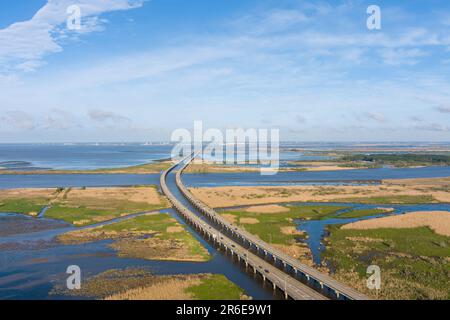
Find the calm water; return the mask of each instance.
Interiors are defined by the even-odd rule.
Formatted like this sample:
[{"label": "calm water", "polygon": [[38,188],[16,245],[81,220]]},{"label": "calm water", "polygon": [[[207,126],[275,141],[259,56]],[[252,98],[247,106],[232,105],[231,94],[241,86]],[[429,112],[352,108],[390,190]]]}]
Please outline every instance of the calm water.
[{"label": "calm water", "polygon": [[[269,288],[264,289],[261,284],[228,257],[221,254],[189,228],[197,239],[206,247],[213,257],[212,261],[201,263],[166,262],[118,258],[109,246],[109,240],[80,245],[63,245],[53,240],[58,234],[72,230],[73,226],[63,222],[45,218],[45,211],[42,217],[35,218],[14,214],[0,214],[0,299],[49,299],[48,293],[55,284],[63,285],[66,278],[65,271],[68,265],[75,264],[81,266],[84,278],[113,268],[144,267],[158,274],[221,273],[244,289],[247,294],[257,299],[271,299],[276,298]],[[0,145],[0,167],[18,170],[38,170],[42,168],[61,169],[90,169],[136,165],[169,157],[172,146],[150,146],[139,144],[71,145],[29,145]],[[245,185],[250,186],[258,185],[361,184],[375,183],[382,179],[450,177],[450,167],[432,167],[430,168],[396,169],[392,168],[322,172],[282,172],[272,176],[263,176],[258,173],[186,174],[183,180],[187,185],[196,187]],[[159,174],[138,175],[134,174],[100,175],[96,174],[54,175],[0,175],[0,188],[121,186],[151,184],[159,185]],[[306,231],[309,235],[308,243],[316,263],[320,263],[320,254],[323,249],[322,241],[327,225],[351,222],[360,219],[339,219],[338,215],[334,218],[321,221],[297,221],[300,230]],[[388,205],[395,208],[395,214],[418,210],[450,210],[450,205],[427,205],[403,206]],[[290,147],[300,147],[297,143],[282,150],[282,161],[305,159],[321,159],[320,156],[289,151]],[[174,186],[173,175],[169,175],[168,184],[178,198],[190,207]],[[351,204],[352,208],[367,208],[375,206]],[[170,214],[179,220],[179,217],[169,210]],[[332,149],[336,145],[322,145],[328,147]]]},{"label": "calm water", "polygon": [[[280,295],[274,295],[270,288],[264,288],[258,279],[254,279],[253,275],[246,273],[243,268],[228,257],[217,251],[207,242],[186,226],[207,249],[213,257],[210,261],[201,263],[160,261],[123,258],[118,258],[113,249],[109,248],[110,241],[100,241],[79,245],[63,245],[54,240],[55,235],[75,229],[72,227],[50,219],[33,219],[41,225],[38,231],[19,227],[26,225],[30,218],[22,215],[8,214],[0,214],[0,222],[15,230],[13,235],[1,238],[0,245],[0,299],[63,299],[67,297],[48,295],[54,285],[64,286],[67,276],[64,272],[69,265],[76,265],[80,266],[84,278],[112,269],[123,269],[131,267],[144,268],[158,275],[209,273],[223,274],[229,279],[244,289],[246,293],[256,299],[279,299]],[[184,224],[172,210],[167,210],[177,219]]]},{"label": "calm water", "polygon": [[[450,176],[450,167],[425,167],[423,168],[390,168],[311,172],[280,172],[275,175],[266,176],[251,172],[243,173],[186,174],[183,179],[187,186],[194,187],[239,186],[304,185],[317,184],[335,185],[348,184],[364,185],[368,183],[375,183],[383,179],[428,178],[446,177]],[[72,187],[117,186],[123,186],[149,184],[159,184],[159,174],[66,174],[44,175],[36,174],[34,175],[0,175],[0,189],[11,188],[54,187]]]},{"label": "calm water", "polygon": [[158,160],[169,158],[172,146],[168,145],[153,145],[149,146],[142,144],[78,144],[74,145],[66,144],[0,144],[0,167],[17,170],[36,170],[45,168],[52,169],[81,170],[85,170],[103,168],[112,168],[129,166],[142,164]]},{"label": "calm water", "polygon": [[[322,261],[321,254],[325,249],[322,241],[326,234],[326,229],[327,225],[345,224],[358,221],[376,218],[387,215],[387,214],[381,214],[358,218],[339,218],[339,215],[352,210],[380,208],[394,208],[393,212],[388,214],[389,215],[394,215],[417,211],[450,211],[450,204],[425,204],[403,205],[375,205],[340,203],[313,203],[316,204],[332,206],[346,206],[350,207],[349,209],[339,210],[335,217],[323,220],[297,220],[298,226],[298,230],[304,231],[308,234],[308,238],[306,241],[312,253],[314,263],[320,265]],[[309,205],[306,203],[296,204],[299,205]]]},{"label": "calm water", "polygon": [[[162,145],[151,145],[140,143],[110,143],[108,144],[0,144],[0,168],[15,170],[34,170],[49,169],[72,170],[88,170],[102,168],[113,168],[137,165],[170,158],[173,146],[168,144]],[[311,154],[308,152],[294,152],[288,149],[281,149],[279,154],[282,167],[286,165],[289,160],[323,160],[330,159],[330,157]],[[205,159],[212,160],[216,160],[213,158],[205,156]],[[248,150],[244,151],[248,156]]]}]

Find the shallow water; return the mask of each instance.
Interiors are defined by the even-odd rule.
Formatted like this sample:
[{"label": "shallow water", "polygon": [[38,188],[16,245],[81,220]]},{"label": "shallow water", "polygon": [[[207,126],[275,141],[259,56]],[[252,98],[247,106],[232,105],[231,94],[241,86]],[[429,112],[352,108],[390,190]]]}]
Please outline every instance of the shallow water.
[{"label": "shallow water", "polygon": [[[194,236],[205,246],[212,256],[211,260],[207,262],[177,262],[121,258],[117,257],[114,250],[107,246],[113,241],[107,240],[77,245],[64,245],[55,240],[55,236],[71,230],[78,229],[66,223],[44,218],[33,218],[17,214],[0,214],[0,222],[5,228],[14,226],[14,232],[0,234],[0,299],[66,299],[70,297],[62,297],[48,294],[55,285],[64,286],[67,276],[65,272],[69,265],[77,265],[81,267],[83,277],[88,277],[112,269],[120,269],[132,267],[145,268],[158,275],[209,273],[223,274],[229,279],[244,289],[246,293],[256,299],[277,299],[281,297],[274,293],[268,288],[264,289],[261,285],[259,279],[255,280],[251,274],[246,273],[242,266],[238,265],[228,257],[217,251],[187,226]],[[174,216],[181,223],[185,223],[171,210],[163,210]],[[40,228],[31,228],[27,227],[30,220]],[[105,223],[111,223],[126,219],[126,216]]]},{"label": "shallow water", "polygon": [[[423,168],[390,168],[311,172],[280,172],[275,175],[267,176],[252,172],[240,173],[185,174],[183,179],[186,185],[190,187],[240,186],[265,186],[288,185],[362,185],[377,184],[381,179],[427,178],[446,177],[450,176],[450,167],[425,167]],[[116,186],[125,186],[149,184],[159,185],[159,174],[61,174],[43,175],[39,174],[27,175],[0,175],[0,189],[13,188],[34,188],[57,187],[93,187]]]},{"label": "shallow water", "polygon": [[372,182],[376,182],[385,179],[429,178],[444,177],[450,176],[450,167],[423,167],[421,168],[390,168],[368,169],[309,172],[304,172],[300,171],[292,172],[279,172],[274,175],[262,175],[257,172],[235,173],[219,173],[197,174],[184,174],[184,181],[187,186],[198,187],[229,186],[279,185],[297,185],[317,183],[323,184],[325,181],[329,184],[351,183],[355,184]]},{"label": "shallow water", "polygon": [[[425,204],[403,205],[372,205],[345,203],[309,203],[314,205],[347,206],[351,208],[338,211],[335,217],[322,220],[295,220],[298,224],[298,229],[307,233],[308,239],[305,241],[310,249],[313,257],[313,260],[316,265],[320,265],[322,261],[321,254],[326,248],[323,244],[323,240],[326,235],[326,229],[327,225],[345,224],[358,221],[376,218],[383,216],[402,214],[409,212],[420,211],[450,211],[450,204]],[[339,215],[352,210],[365,209],[372,209],[375,208],[394,208],[394,212],[387,214],[381,214],[357,218],[339,218]],[[296,204],[299,205],[308,205],[308,203]]]},{"label": "shallow water", "polygon": [[[21,215],[0,213],[0,299],[31,299],[68,298],[49,296],[49,292],[55,284],[61,285],[65,284],[67,266],[74,264],[81,266],[83,278],[111,269],[131,267],[145,267],[157,274],[221,273],[245,290],[247,294],[257,299],[267,299],[280,298],[254,278],[228,257],[219,252],[186,226],[199,241],[206,247],[213,257],[211,261],[202,263],[151,261],[139,259],[118,258],[109,246],[110,241],[101,241],[79,245],[63,245],[54,240],[56,235],[75,229],[67,223],[45,218],[45,209],[37,219]],[[111,167],[133,165],[167,157],[171,146],[160,146],[150,147],[141,145],[77,146],[37,146],[29,145],[22,148],[15,145],[0,145],[0,161],[19,161],[4,164],[0,166],[26,170],[47,167],[57,169],[92,169],[107,166]],[[216,186],[309,185],[363,185],[376,183],[382,179],[450,177],[450,167],[431,167],[426,168],[396,169],[392,168],[319,172],[281,172],[273,176],[263,176],[258,173],[236,173],[184,174],[183,181],[189,186],[201,187]],[[159,174],[138,175],[134,174],[112,174],[36,175],[0,175],[0,188],[123,186],[149,184],[159,185]],[[319,221],[298,221],[298,228],[307,232],[309,236],[307,242],[312,252],[315,264],[321,262],[320,255],[324,248],[322,242],[326,226],[332,224],[340,224],[374,217],[354,219],[340,219],[338,217]],[[391,207],[396,208],[395,214],[412,211],[450,210],[450,205],[433,204],[427,205],[390,205],[386,206],[351,204],[352,208]],[[169,175],[168,184],[180,201],[191,208],[190,204],[181,196],[174,184],[173,175]],[[286,152],[283,156],[285,160],[294,160],[308,155]],[[168,210],[176,219],[185,224],[172,210]]]},{"label": "shallow water", "polygon": [[103,168],[112,168],[137,165],[157,160],[169,158],[172,146],[168,145],[157,145],[147,146],[143,144],[114,144],[109,144],[0,144],[0,167],[4,167],[12,170],[34,170],[45,169],[85,170]]}]

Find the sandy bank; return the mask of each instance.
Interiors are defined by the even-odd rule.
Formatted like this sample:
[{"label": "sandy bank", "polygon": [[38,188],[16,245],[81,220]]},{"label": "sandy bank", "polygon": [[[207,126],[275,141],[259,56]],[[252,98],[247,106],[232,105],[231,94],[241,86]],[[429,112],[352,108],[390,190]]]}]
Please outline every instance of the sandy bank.
[{"label": "sandy bank", "polygon": [[438,234],[446,236],[450,236],[450,212],[446,211],[434,211],[432,212],[413,212],[401,215],[385,217],[351,223],[343,226],[342,229],[352,229],[363,230],[385,228],[412,228],[423,227],[425,226],[430,228]]}]

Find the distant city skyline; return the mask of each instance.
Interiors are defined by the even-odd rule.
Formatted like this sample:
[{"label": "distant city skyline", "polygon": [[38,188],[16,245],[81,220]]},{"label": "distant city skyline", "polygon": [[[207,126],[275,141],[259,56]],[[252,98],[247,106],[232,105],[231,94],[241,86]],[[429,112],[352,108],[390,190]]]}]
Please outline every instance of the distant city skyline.
[{"label": "distant city skyline", "polygon": [[[171,132],[179,127],[193,130],[194,121],[201,120],[208,128],[279,128],[281,141],[450,141],[450,2],[443,0],[380,1],[220,0],[39,0],[21,1],[5,0],[0,2],[0,143],[17,142],[76,142],[169,141]],[[369,30],[366,25],[368,6],[374,4],[381,8],[381,30]],[[69,30],[66,24],[69,5],[79,5],[81,12],[81,30]]]}]

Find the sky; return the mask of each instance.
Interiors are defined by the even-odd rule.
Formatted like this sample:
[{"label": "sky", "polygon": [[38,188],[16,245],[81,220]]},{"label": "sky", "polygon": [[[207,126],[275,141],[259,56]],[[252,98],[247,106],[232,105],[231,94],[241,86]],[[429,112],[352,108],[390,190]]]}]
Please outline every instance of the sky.
[{"label": "sky", "polygon": [[[205,128],[245,128],[279,129],[281,140],[298,141],[450,141],[450,2],[446,0],[344,0],[338,1],[284,0],[1,0],[0,5],[0,142],[88,142],[169,140],[173,130],[181,128],[193,130],[194,121],[201,120]],[[381,30],[367,28],[368,5],[377,5],[381,11]],[[68,28],[67,8],[77,4],[81,13],[81,29]]]}]

